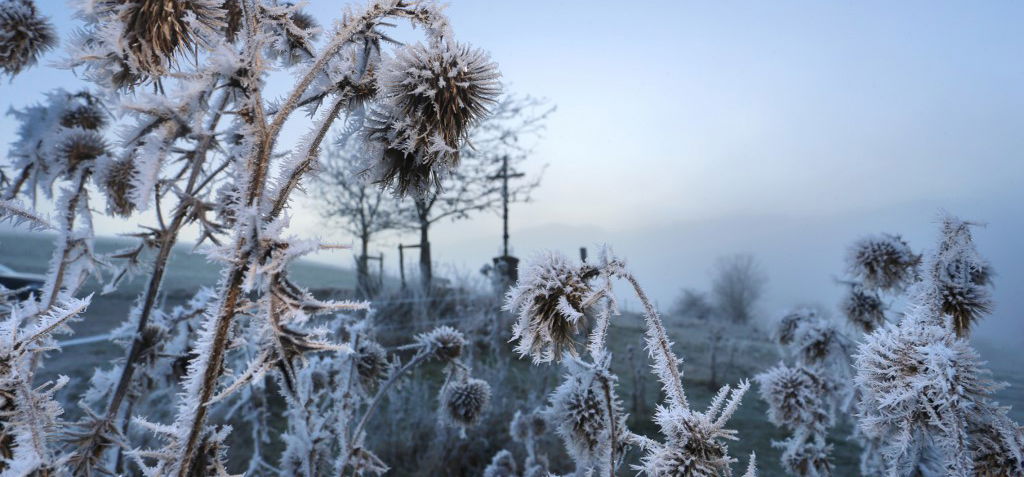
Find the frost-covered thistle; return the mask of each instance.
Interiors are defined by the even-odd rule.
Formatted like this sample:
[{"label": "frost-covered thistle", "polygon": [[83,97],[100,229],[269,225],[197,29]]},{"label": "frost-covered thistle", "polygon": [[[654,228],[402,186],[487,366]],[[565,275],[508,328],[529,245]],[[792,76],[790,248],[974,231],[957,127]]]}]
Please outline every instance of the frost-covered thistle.
[{"label": "frost-covered thistle", "polygon": [[886,439],[884,453],[888,467],[902,473],[916,464],[914,458],[932,440],[943,451],[946,471],[953,475],[968,475],[972,467],[969,450],[964,446],[967,440],[966,425],[973,403],[992,393],[994,388],[985,371],[981,370],[979,357],[966,342],[958,339],[939,325],[910,315],[899,326],[889,325],[866,337],[856,356],[856,382],[860,390],[860,427],[866,434]]},{"label": "frost-covered thistle", "polygon": [[132,68],[153,76],[160,76],[168,72],[175,63],[179,55],[195,51],[204,43],[203,36],[223,26],[224,12],[221,7],[223,1],[215,0],[97,0],[106,11],[104,21],[117,23],[117,28],[121,33],[121,42]]},{"label": "frost-covered thistle", "polygon": [[[321,29],[315,18],[292,3],[287,2],[277,6],[266,6],[267,12],[267,24],[264,28],[271,31],[272,39],[268,51],[268,55],[273,58],[278,58],[286,64],[295,64],[311,58],[313,54],[313,44],[316,40]],[[232,23],[230,18],[228,24]]]},{"label": "frost-covered thistle", "polygon": [[907,283],[911,282],[916,274],[921,257],[913,253],[908,244],[898,235],[883,234],[862,239],[854,244],[847,259],[849,268],[852,274],[859,279],[867,286],[884,290],[896,289]]},{"label": "frost-covered thistle", "polygon": [[40,55],[55,46],[57,42],[57,37],[50,23],[45,17],[41,16],[33,0],[0,0],[0,73],[14,77],[25,68],[32,66],[37,62]]},{"label": "frost-covered thistle", "polygon": [[135,209],[135,202],[131,199],[132,179],[137,170],[131,157],[118,160],[112,159],[108,160],[97,169],[97,181],[101,186],[100,190],[107,196],[107,208],[110,213],[124,217],[129,216]]},{"label": "frost-covered thistle", "polygon": [[615,392],[616,378],[608,369],[610,356],[594,364],[589,364],[574,359],[566,361],[567,373],[564,382],[550,395],[551,406],[548,412],[549,419],[555,424],[556,431],[580,468],[601,468],[600,458],[609,451],[608,446],[615,445],[615,453],[621,456],[624,450],[626,426],[622,405]]},{"label": "frost-covered thistle", "polygon": [[820,316],[813,308],[801,307],[784,314],[780,320],[775,333],[775,338],[793,360],[792,364],[780,363],[756,376],[760,397],[768,406],[768,419],[773,425],[784,428],[791,433],[785,440],[773,442],[773,446],[783,449],[780,459],[783,466],[789,473],[803,477],[815,477],[831,475],[830,453],[832,448],[827,439],[838,409],[848,409],[852,393],[851,387],[845,384],[850,380],[848,349],[848,340],[832,321]]},{"label": "frost-covered thistle", "polygon": [[597,271],[592,267],[573,264],[565,256],[555,253],[547,253],[532,260],[522,271],[519,281],[507,294],[504,309],[517,315],[517,320],[513,328],[513,340],[518,340],[515,350],[522,356],[530,356],[535,364],[560,359],[565,352],[576,355],[574,338],[585,321],[584,304],[593,291],[587,281],[597,276]]},{"label": "frost-covered thistle", "polygon": [[981,477],[997,477],[1015,475],[1024,475],[1024,427],[1018,425],[1006,416],[1007,408],[999,408],[989,406],[986,416],[971,423],[969,429],[969,434],[971,441],[971,450],[974,462],[974,475]]},{"label": "frost-covered thistle", "polygon": [[67,173],[73,173],[84,164],[93,163],[99,158],[107,153],[107,145],[104,137],[93,131],[73,129],[65,133],[55,146],[53,154]]},{"label": "frost-covered thistle", "polygon": [[385,375],[388,364],[386,352],[382,346],[376,342],[368,339],[364,339],[359,344],[356,351],[356,370],[363,383],[368,386],[373,385]]},{"label": "frost-covered thistle", "polygon": [[737,440],[736,431],[725,427],[726,422],[738,408],[741,399],[750,386],[745,381],[734,389],[727,385],[716,394],[708,410],[704,413],[672,405],[659,407],[654,418],[666,442],[649,446],[637,469],[649,476],[670,477],[695,477],[732,476],[731,466],[736,460],[729,455],[726,440]]},{"label": "frost-covered thistle", "polygon": [[490,385],[483,380],[463,376],[447,383],[441,390],[441,405],[444,418],[450,423],[462,429],[477,424],[482,417],[490,401],[491,395]]},{"label": "frost-covered thistle", "polygon": [[777,426],[786,427],[794,431],[801,428],[823,428],[831,425],[832,417],[829,404],[826,399],[833,389],[826,379],[812,368],[802,367],[790,367],[780,363],[774,367],[756,376],[755,380],[759,386],[759,395],[768,405],[768,419]]},{"label": "frost-covered thistle", "polygon": [[811,308],[801,307],[790,311],[782,316],[779,320],[774,333],[774,338],[780,345],[787,346],[794,342],[797,338],[799,329],[805,323],[811,320],[817,319],[817,311]]},{"label": "frost-covered thistle", "polygon": [[108,123],[108,115],[103,109],[99,99],[90,94],[85,92],[81,92],[68,98],[73,101],[61,114],[60,119],[60,126],[67,128],[79,128],[84,130],[95,131],[102,130]]},{"label": "frost-covered thistle", "polygon": [[848,321],[864,333],[869,333],[885,323],[885,305],[877,294],[865,290],[863,286],[856,284],[850,287],[840,306]]},{"label": "frost-covered thistle", "polygon": [[421,334],[416,337],[416,341],[425,349],[428,354],[437,359],[446,362],[456,359],[461,355],[466,343],[465,337],[460,331],[448,326],[441,326],[429,332]]},{"label": "frost-covered thistle", "polygon": [[973,224],[948,216],[944,218],[942,230],[943,237],[936,255],[930,264],[931,279],[930,286],[942,313],[950,317],[953,330],[961,337],[968,335],[971,326],[983,315],[989,312],[991,305],[991,299],[988,287],[991,283],[992,270],[988,262],[981,258],[975,249],[970,229]]},{"label": "frost-covered thistle", "polygon": [[[952,217],[944,217],[938,251],[928,260],[923,280],[916,285],[906,317],[897,324],[890,324],[867,336],[855,355],[856,379],[860,397],[860,428],[867,436],[880,441],[885,468],[892,473],[906,473],[919,467],[923,456],[936,455],[945,474],[954,476],[985,475],[986,468],[1012,469],[1008,476],[1020,472],[1019,462],[1013,463],[1013,450],[1005,455],[1011,459],[1001,463],[991,461],[991,451],[996,448],[1011,450],[1020,447],[1020,430],[990,398],[997,387],[989,378],[990,372],[983,368],[978,354],[965,339],[970,325],[987,307],[987,286],[991,272],[988,264],[978,256],[973,246],[968,223]],[[951,287],[972,290],[985,297],[983,307],[978,300],[967,303],[955,300],[949,292]]]},{"label": "frost-covered thistle", "polygon": [[792,434],[783,441],[773,442],[773,446],[784,449],[780,460],[789,473],[800,476],[826,476],[831,474],[831,464],[829,456],[832,447],[826,441],[828,430],[833,425],[836,387],[826,376],[827,368],[803,366],[791,367],[781,363],[776,366],[756,376],[760,396],[768,405],[768,418],[774,425],[788,429]]},{"label": "frost-covered thistle", "polygon": [[387,62],[379,80],[383,101],[376,109],[365,137],[371,153],[378,162],[373,166],[379,182],[386,187],[392,187],[400,196],[410,192],[421,192],[430,187],[438,187],[441,176],[458,164],[459,150],[467,139],[470,128],[484,116],[500,92],[498,68],[484,51],[448,40],[417,44],[400,49],[393,60]]},{"label": "frost-covered thistle", "polygon": [[[536,363],[551,361],[553,352],[564,352],[567,372],[563,382],[551,396],[547,416],[559,433],[575,462],[577,475],[615,475],[628,446],[638,446],[644,453],[637,470],[647,476],[729,476],[733,460],[724,440],[736,439],[736,432],[725,428],[725,423],[737,408],[749,385],[742,382],[735,390],[729,386],[722,388],[705,413],[691,410],[683,389],[679,359],[672,351],[672,343],[658,313],[637,280],[626,268],[625,263],[604,249],[595,265],[573,266],[562,256],[549,253],[536,258],[506,297],[505,309],[517,313],[519,320],[513,328],[514,337],[520,341],[516,349],[522,355],[531,355]],[[646,347],[654,363],[653,370],[665,393],[665,403],[660,406],[655,419],[663,437],[662,442],[638,435],[628,429],[614,386],[616,379],[610,370],[611,356],[607,349],[606,340],[611,318],[618,314],[612,282],[616,278],[627,281],[644,307],[645,337]],[[596,306],[594,323],[587,344],[589,359],[573,356],[570,345],[575,326],[590,306]],[[746,475],[753,476],[755,472],[752,458]],[[590,279],[601,284],[597,287],[590,286]]]}]

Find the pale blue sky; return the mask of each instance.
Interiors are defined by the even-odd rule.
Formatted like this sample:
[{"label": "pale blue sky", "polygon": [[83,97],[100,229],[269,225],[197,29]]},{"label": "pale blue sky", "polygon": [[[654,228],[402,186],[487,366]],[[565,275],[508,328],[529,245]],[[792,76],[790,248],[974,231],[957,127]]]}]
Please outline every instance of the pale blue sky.
[{"label": "pale blue sky", "polygon": [[[905,233],[919,250],[930,245],[939,208],[991,223],[978,236],[1000,273],[996,297],[1003,299],[994,321],[1023,334],[1019,291],[1024,283],[1024,256],[1016,243],[1024,229],[1021,184],[1024,180],[1024,3],[1004,1],[972,2],[816,2],[689,2],[513,1],[453,0],[448,9],[458,38],[491,51],[513,91],[549,98],[558,107],[531,166],[551,165],[534,203],[513,208],[513,244],[522,256],[543,245],[572,251],[579,245],[615,239],[665,303],[679,286],[700,286],[715,255],[740,251],[758,252],[773,280],[768,312],[796,301],[832,302],[839,291],[828,280],[840,271],[844,245],[863,234],[885,231]],[[468,223],[439,225],[434,238],[437,258],[473,271],[498,250],[499,220],[488,216]],[[50,68],[36,68],[0,86],[0,108],[27,104],[52,87],[76,88],[73,76]],[[40,6],[66,34],[73,26],[64,2],[40,0]],[[316,0],[309,7],[323,21],[334,17],[339,2]],[[313,214],[296,213],[297,230],[322,234]],[[0,143],[11,141],[13,122],[0,118]],[[101,230],[120,230],[101,221]]]}]

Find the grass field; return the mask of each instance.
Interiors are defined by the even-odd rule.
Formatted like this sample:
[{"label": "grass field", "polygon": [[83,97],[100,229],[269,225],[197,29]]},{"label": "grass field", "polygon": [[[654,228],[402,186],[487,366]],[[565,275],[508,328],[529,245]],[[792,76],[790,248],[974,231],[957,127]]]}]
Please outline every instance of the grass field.
[{"label": "grass field", "polygon": [[[610,346],[615,357],[613,369],[620,378],[620,394],[631,417],[630,426],[643,434],[656,435],[657,431],[648,419],[660,399],[658,385],[643,368],[646,362],[642,348],[642,321],[637,315],[625,314],[616,319],[610,333]],[[785,433],[769,424],[765,417],[765,405],[752,387],[729,426],[739,431],[740,441],[730,444],[731,452],[744,466],[751,451],[757,451],[761,475],[784,475],[778,464],[779,450],[771,447],[771,441],[785,437]],[[683,360],[684,379],[689,399],[699,409],[706,407],[714,392],[708,384],[710,370],[707,326],[701,323],[667,319],[667,327]],[[778,362],[778,351],[767,339],[768,333],[749,327],[734,327],[726,332],[734,339],[732,347],[724,349],[719,356],[720,368],[719,383],[737,383]],[[61,373],[70,376],[73,381],[60,397],[68,404],[76,401],[93,369],[123,355],[121,348],[105,340],[66,348],[46,361],[43,377],[49,378]],[[185,301],[198,286],[215,284],[220,268],[184,245],[174,250],[164,286],[164,304],[173,305]],[[95,296],[83,320],[73,325],[76,338],[107,333],[124,319],[132,302],[142,288],[142,277],[137,277],[112,294]],[[1009,382],[1011,386],[997,394],[1001,403],[1015,406],[1011,414],[1019,422],[1024,420],[1024,360],[1019,354],[980,343],[976,343],[983,356],[989,360],[996,379]],[[0,263],[22,272],[44,273],[52,249],[52,237],[7,234],[0,234]],[[310,262],[299,262],[293,267],[292,276],[299,283],[315,289],[344,289],[353,287],[354,276],[351,270]],[[850,431],[849,425],[840,425],[833,434],[835,475],[856,475],[858,448],[846,439]],[[635,372],[628,358],[630,344],[642,374],[642,389],[634,406]],[[131,244],[126,239],[98,239],[95,247],[102,253]],[[524,373],[536,372],[527,362],[516,362],[511,366]],[[98,283],[89,283],[85,293],[97,291],[101,288]],[[74,406],[66,406],[70,418],[78,412]]]}]

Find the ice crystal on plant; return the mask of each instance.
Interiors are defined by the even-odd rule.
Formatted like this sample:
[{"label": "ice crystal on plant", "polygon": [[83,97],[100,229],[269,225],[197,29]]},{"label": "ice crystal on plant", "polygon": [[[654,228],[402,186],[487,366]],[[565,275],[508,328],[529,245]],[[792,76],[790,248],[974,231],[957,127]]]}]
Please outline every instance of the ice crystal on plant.
[{"label": "ice crystal on plant", "polygon": [[665,439],[664,443],[653,443],[636,468],[649,476],[682,477],[732,476],[731,465],[736,460],[729,455],[726,440],[736,440],[736,431],[725,427],[726,422],[738,408],[741,399],[748,389],[750,384],[744,382],[734,389],[727,385],[717,393],[707,411],[702,413],[675,405],[659,406],[654,419]]},{"label": "ice crystal on plant", "polygon": [[564,381],[550,396],[551,405],[548,411],[549,419],[556,424],[556,431],[580,468],[598,468],[609,453],[623,454],[625,423],[625,416],[622,405],[615,392],[616,378],[608,368],[610,363],[607,357],[595,364],[589,364],[573,359],[565,361],[567,371]]},{"label": "ice crystal on plant", "polygon": [[871,332],[886,322],[885,311],[885,306],[878,294],[869,291],[859,285],[853,285],[850,289],[840,305],[849,322],[865,333]]},{"label": "ice crystal on plant", "polygon": [[519,340],[515,350],[522,356],[530,356],[537,363],[559,360],[564,352],[576,354],[574,338],[585,319],[583,305],[592,291],[587,281],[598,273],[591,267],[574,265],[564,255],[549,253],[536,258],[523,269],[518,283],[507,293],[505,309],[517,315],[517,320],[513,328],[513,340]]},{"label": "ice crystal on plant", "polygon": [[0,72],[12,76],[16,75],[26,68],[35,64],[41,54],[53,48],[57,42],[57,36],[48,20],[40,14],[33,0],[0,0]]},{"label": "ice crystal on plant", "polygon": [[908,244],[899,235],[881,234],[881,235],[864,238],[852,246],[848,259],[849,267],[853,275],[862,281],[866,286],[887,290],[898,289],[904,287],[914,279],[921,257],[913,253]]},{"label": "ice crystal on plant", "polygon": [[448,40],[416,45],[401,48],[395,58],[386,63],[379,81],[384,102],[376,109],[365,137],[378,162],[375,166],[379,181],[386,186],[392,186],[402,196],[411,191],[421,192],[432,186],[438,187],[441,175],[458,163],[460,147],[467,141],[469,128],[483,117],[500,92],[497,68],[484,51]]},{"label": "ice crystal on plant", "polygon": [[441,400],[443,415],[447,422],[462,428],[478,424],[490,401],[491,395],[490,385],[484,381],[474,378],[465,377],[448,382],[441,391]]},{"label": "ice crystal on plant", "polygon": [[416,337],[416,341],[433,357],[445,362],[458,358],[461,354],[466,342],[464,335],[460,331],[448,326],[442,326],[425,333],[421,334]]}]

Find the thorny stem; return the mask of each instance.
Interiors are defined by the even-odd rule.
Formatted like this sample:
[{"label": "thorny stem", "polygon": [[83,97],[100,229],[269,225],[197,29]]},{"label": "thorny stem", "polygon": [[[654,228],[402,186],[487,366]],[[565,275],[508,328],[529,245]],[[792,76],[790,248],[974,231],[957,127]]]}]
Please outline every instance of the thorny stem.
[{"label": "thorny stem", "polygon": [[[122,369],[113,395],[107,409],[107,420],[114,420],[133,379],[134,368],[143,350],[142,335],[146,328],[160,290],[167,262],[180,230],[183,226],[189,213],[189,207],[182,203],[176,210],[169,227],[162,228],[158,256],[154,259],[153,266],[141,304],[135,336],[126,361]],[[213,136],[208,134],[204,136],[202,141],[195,150],[191,173],[185,188],[186,194],[191,195],[197,192],[201,187],[196,187],[196,183],[202,170],[201,166],[212,143]],[[207,129],[212,130],[218,124],[228,100],[228,95],[224,93]],[[124,430],[129,417],[127,413],[118,429]],[[203,181],[203,186],[209,181]]]},{"label": "thorny stem", "polygon": [[51,309],[56,302],[60,290],[63,286],[64,278],[69,260],[71,237],[70,232],[73,230],[78,207],[80,201],[85,192],[85,187],[89,174],[87,170],[80,173],[78,182],[75,191],[69,200],[65,212],[65,220],[64,229],[68,232],[64,236],[64,243],[62,249],[62,255],[51,288],[46,293],[46,304],[43,313]]},{"label": "thorny stem", "polygon": [[286,185],[279,191],[268,218],[272,220],[281,213],[291,193],[298,184],[300,178],[311,169],[316,158],[319,147],[341,109],[349,98],[347,94],[340,94],[335,101],[329,111],[322,119],[322,123],[317,129],[315,136],[302,153],[303,158],[290,173]]},{"label": "thorny stem", "polygon": [[609,476],[614,477],[615,473],[615,457],[616,435],[616,425],[613,413],[613,406],[610,386],[607,378],[603,377],[600,379],[604,395],[607,415],[610,432],[609,445]]},{"label": "thorny stem", "polygon": [[[345,451],[351,454],[352,447],[351,443],[357,441],[365,426],[375,411],[378,405],[386,394],[398,379],[404,374],[417,365],[429,355],[422,351],[416,353],[404,366],[394,373],[381,385],[373,399],[370,403],[351,435],[349,449]],[[349,456],[345,456],[347,461]]]},{"label": "thorny stem", "polygon": [[[177,468],[179,477],[186,477],[200,440],[210,398],[213,394],[217,379],[220,375],[231,323],[242,294],[242,287],[249,264],[249,259],[258,247],[258,222],[252,222],[246,225],[239,224],[232,266],[223,283],[223,297],[215,320],[209,355],[205,361],[196,404],[191,416],[187,439],[181,449],[181,461],[174,464]],[[249,162],[250,172],[244,206],[257,208],[265,189],[266,177],[276,137],[284,123],[294,110],[300,97],[340,49],[373,20],[387,16],[401,14],[400,8],[371,8],[364,17],[352,23],[345,29],[337,33],[293,90],[271,124],[267,125],[260,87],[256,81],[246,86],[249,114],[243,115],[260,136]],[[252,3],[246,1],[243,5],[247,22],[247,55],[258,63],[260,57],[256,19]]]},{"label": "thorny stem", "polygon": [[[220,375],[231,323],[242,294],[242,287],[250,256],[256,246],[256,223],[249,223],[247,231],[244,224],[239,224],[236,236],[232,266],[223,283],[223,297],[216,315],[209,353],[204,364],[202,355],[196,357],[193,362],[204,367],[195,366],[194,372],[202,372],[197,401],[189,419],[188,436],[181,449],[181,461],[176,464],[178,477],[186,477],[200,441],[209,402],[215,389],[217,379]],[[250,207],[257,203],[257,198],[262,195],[266,170],[269,166],[269,154],[262,149],[270,143],[266,136],[266,119],[263,108],[261,90],[258,81],[244,83],[245,95],[245,104],[249,110],[243,117],[250,127],[256,128],[259,135],[259,144],[248,164],[251,168],[244,206]],[[261,57],[256,22],[255,7],[251,1],[243,2],[243,15],[246,20],[246,51],[250,59],[258,64]]]},{"label": "thorny stem", "polygon": [[[656,369],[664,384],[673,403],[685,409],[688,405],[679,372],[678,360],[672,351],[666,331],[656,310],[634,276],[628,272],[622,275],[633,287],[637,296],[643,304],[645,311],[645,319],[649,333],[654,343],[649,343],[649,351],[652,355],[657,352],[661,354],[664,361],[662,366],[657,366]],[[657,345],[657,349],[650,349],[651,344]]]}]

